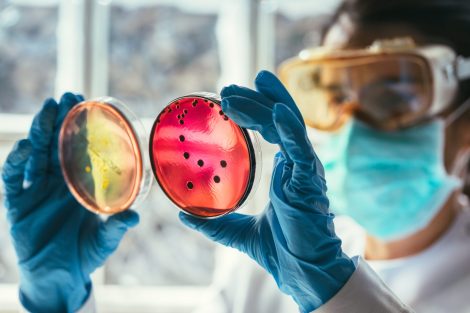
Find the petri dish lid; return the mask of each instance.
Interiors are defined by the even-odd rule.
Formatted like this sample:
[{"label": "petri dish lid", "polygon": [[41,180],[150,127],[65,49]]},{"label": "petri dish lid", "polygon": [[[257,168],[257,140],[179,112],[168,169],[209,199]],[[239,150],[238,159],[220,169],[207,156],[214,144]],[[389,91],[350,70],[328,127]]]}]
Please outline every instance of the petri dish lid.
[{"label": "petri dish lid", "polygon": [[123,211],[141,202],[147,194],[152,181],[150,168],[147,155],[141,152],[145,141],[145,131],[139,121],[125,105],[114,98],[108,97],[79,103],[71,109],[65,118],[60,131],[59,140],[59,155],[62,172],[69,189],[76,199],[86,208],[96,213],[111,214]]},{"label": "petri dish lid", "polygon": [[246,201],[251,193],[256,187],[260,169],[260,149],[256,134],[237,125],[223,113],[220,104],[220,99],[217,95],[209,93],[194,93],[174,100],[162,110],[152,126],[149,151],[153,172],[160,186],[170,200],[178,207],[187,213],[199,217],[210,218],[225,215],[241,207]]}]

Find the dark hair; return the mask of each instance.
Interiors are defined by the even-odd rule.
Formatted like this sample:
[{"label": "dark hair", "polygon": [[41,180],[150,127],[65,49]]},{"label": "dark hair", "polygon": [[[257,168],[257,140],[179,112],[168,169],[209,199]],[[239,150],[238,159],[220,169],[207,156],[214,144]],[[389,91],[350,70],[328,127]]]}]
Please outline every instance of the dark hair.
[{"label": "dark hair", "polygon": [[[323,39],[328,30],[345,14],[355,27],[362,30],[367,29],[374,29],[373,26],[392,24],[399,24],[407,26],[422,35],[426,43],[444,44],[451,47],[458,55],[470,57],[470,0],[356,0],[344,0],[338,8],[323,32]],[[459,92],[453,105],[460,105],[466,100],[470,98],[470,78],[459,84]],[[467,174],[464,191],[468,195],[470,195],[470,175]],[[470,171],[470,164],[468,164],[467,173]]]},{"label": "dark hair", "polygon": [[[325,29],[324,36],[329,28],[336,23],[340,16],[345,15],[349,18],[353,25],[361,29],[373,29],[373,25],[390,24],[395,23],[405,25],[415,30],[424,36],[427,43],[438,43],[447,45],[453,48],[458,55],[470,57],[470,0],[391,0],[387,1],[381,0],[344,0],[338,8],[330,22]],[[470,79],[461,84],[459,95],[456,100],[456,103],[460,104],[465,100],[470,97]]]}]

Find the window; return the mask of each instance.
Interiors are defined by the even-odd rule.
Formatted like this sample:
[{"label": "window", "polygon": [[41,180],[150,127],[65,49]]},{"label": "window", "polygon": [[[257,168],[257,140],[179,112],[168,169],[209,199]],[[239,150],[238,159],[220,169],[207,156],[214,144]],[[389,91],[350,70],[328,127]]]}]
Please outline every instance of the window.
[{"label": "window", "polygon": [[[58,6],[53,3],[44,4],[40,6],[32,6],[25,4],[19,4],[5,0],[0,0],[0,113],[31,114],[39,109],[41,104],[37,99],[43,99],[53,94],[54,90],[56,69],[57,43],[55,34],[58,20]],[[0,216],[0,283],[13,283],[17,281],[16,258],[10,243],[5,216],[2,212]],[[0,136],[0,147],[3,158],[13,143],[11,134],[3,132]]]},{"label": "window", "polygon": [[216,8],[210,8],[205,12],[192,12],[176,6],[166,5],[147,5],[137,7],[123,3],[118,5],[112,5],[110,14],[109,81],[109,92],[114,96],[128,103],[138,115],[148,117],[155,117],[170,100],[194,91],[216,91],[220,70],[217,41],[215,32],[218,16]]},{"label": "window", "polygon": [[305,14],[305,8],[299,7],[300,11],[293,8],[285,7],[287,8],[278,10],[275,15],[275,65],[278,66],[282,61],[295,56],[303,49],[318,46],[321,44],[321,33],[322,29],[327,22],[330,16],[327,14],[321,14],[315,15]]},{"label": "window", "polygon": [[[250,86],[257,71],[262,68],[274,70],[281,61],[297,54],[301,48],[319,43],[318,31],[329,14],[324,5],[306,1],[232,0],[225,1],[213,0],[78,0],[72,1],[42,0],[0,0],[0,158],[4,160],[14,141],[26,135],[32,117],[46,97],[59,96],[66,90],[82,93],[88,98],[110,95],[126,103],[143,121],[148,131],[154,118],[170,99],[195,91],[218,91],[225,84],[236,83]],[[95,284],[100,312],[128,312],[136,304],[146,312],[161,310],[176,312],[189,312],[205,291],[212,278],[216,245],[194,232],[182,226],[177,217],[177,210],[164,195],[155,181],[148,199],[138,208],[141,218],[139,226],[129,232],[116,252],[97,275]],[[0,313],[13,308],[16,302],[16,258],[10,242],[5,214],[0,214]],[[263,173],[258,190],[244,211],[252,213],[263,209],[267,200],[272,160],[276,147],[263,142]],[[130,292],[134,295],[124,305],[121,299]]]},{"label": "window", "polygon": [[54,4],[39,6],[20,5],[6,0],[0,0],[0,49],[0,92],[1,98],[0,107],[1,113],[33,113],[39,108],[38,99],[42,99],[53,94],[55,82],[57,46],[56,33],[58,17],[58,7]]},{"label": "window", "polygon": [[[216,2],[208,4],[205,10],[194,11],[177,5],[163,4],[144,4],[137,7],[134,2],[121,1],[110,6],[109,77],[109,94],[127,103],[131,109],[141,117],[154,118],[173,99],[194,91],[209,91],[216,92],[220,71],[217,40],[215,31],[218,15]],[[210,283],[214,264],[214,245],[192,231],[182,226],[177,217],[176,209],[159,189],[155,182],[148,199],[141,207],[141,224],[126,237],[119,250],[109,261],[105,267],[105,283],[116,284],[185,285]]]}]

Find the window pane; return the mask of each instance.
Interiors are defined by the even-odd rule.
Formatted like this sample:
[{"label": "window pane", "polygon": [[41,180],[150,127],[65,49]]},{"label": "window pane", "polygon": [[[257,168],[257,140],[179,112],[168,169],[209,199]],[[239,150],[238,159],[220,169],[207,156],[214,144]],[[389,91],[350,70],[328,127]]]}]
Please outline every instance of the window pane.
[{"label": "window pane", "polygon": [[[34,113],[39,109],[42,99],[53,96],[56,71],[56,32],[58,12],[57,6],[44,6],[38,7],[9,4],[10,1],[0,0],[0,113]],[[4,208],[0,208],[1,212],[0,217],[0,283],[11,283],[16,282],[18,278],[15,254],[11,244]],[[6,138],[0,138],[0,154],[3,159],[12,146],[14,138]],[[0,196],[0,200],[3,205],[3,198]]]},{"label": "window pane", "polygon": [[[289,7],[287,2],[277,13],[275,19],[275,26],[276,30],[275,35],[275,45],[276,49],[275,60],[275,65],[277,66],[286,59],[297,55],[302,49],[308,48],[320,45],[322,29],[327,23],[331,17],[332,13],[318,12],[313,4],[304,8],[301,6],[297,6],[301,9],[303,8],[303,13],[300,14],[294,10],[283,10],[282,8]],[[305,13],[311,11],[311,15]],[[313,9],[309,7],[313,5]]]},{"label": "window pane", "polygon": [[115,97],[124,101],[140,116],[155,117],[167,102],[172,99],[194,91],[216,91],[216,84],[220,73],[215,28],[218,14],[212,13],[203,14],[184,11],[176,7],[168,6],[132,7],[112,6],[111,13],[110,72],[110,94]]},{"label": "window pane", "polygon": [[41,105],[41,100],[54,95],[54,89],[56,70],[56,32],[58,13],[58,6],[43,6],[39,7],[12,5],[6,0],[0,0],[0,113],[35,113]]},{"label": "window pane", "polygon": [[[120,5],[112,5],[110,25],[110,95],[123,101],[141,117],[155,118],[169,100],[196,91],[216,91],[220,70],[215,32],[217,17],[216,12],[196,13],[171,6],[160,5],[140,7]],[[178,219],[178,211],[163,194],[155,181],[151,193],[145,203],[140,206],[141,223],[125,237],[116,254],[112,256],[105,268],[105,282],[112,284],[206,284],[210,282],[214,264],[214,245],[199,234],[184,227]]]}]

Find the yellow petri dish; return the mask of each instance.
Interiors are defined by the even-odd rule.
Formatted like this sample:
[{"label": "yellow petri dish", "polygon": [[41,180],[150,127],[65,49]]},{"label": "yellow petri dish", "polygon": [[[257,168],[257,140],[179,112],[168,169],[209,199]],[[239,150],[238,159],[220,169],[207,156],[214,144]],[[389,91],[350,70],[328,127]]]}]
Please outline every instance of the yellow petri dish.
[{"label": "yellow petri dish", "polygon": [[76,199],[86,208],[93,212],[103,214],[114,214],[130,208],[141,202],[147,194],[152,181],[151,169],[143,149],[143,144],[148,142],[145,138],[145,131],[136,117],[118,100],[108,97],[80,103],[71,109],[64,120],[59,137],[59,154],[62,172],[69,189]]}]

